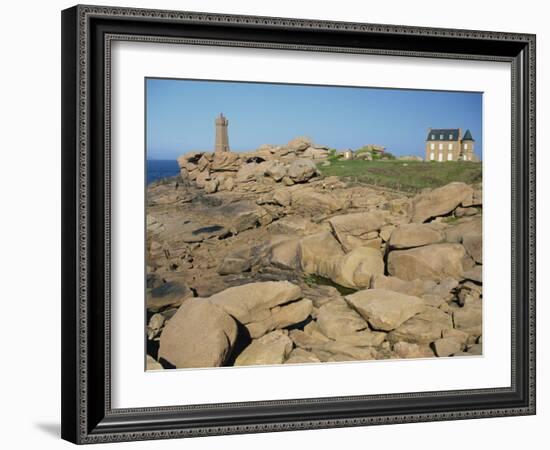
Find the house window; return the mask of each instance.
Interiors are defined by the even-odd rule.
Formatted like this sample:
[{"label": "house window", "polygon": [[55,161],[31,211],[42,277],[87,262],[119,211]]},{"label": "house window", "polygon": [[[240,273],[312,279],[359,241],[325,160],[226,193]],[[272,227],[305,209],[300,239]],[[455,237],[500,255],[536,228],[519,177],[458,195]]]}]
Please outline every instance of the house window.
[{"label": "house window", "polygon": [[435,156],[433,152],[431,152],[430,155],[430,161],[433,161],[435,158]]},{"label": "house window", "polygon": [[433,150],[435,149],[435,144],[433,143],[430,144],[430,149]]},{"label": "house window", "polygon": [[439,146],[439,150],[443,150],[443,144],[440,143]]},{"label": "house window", "polygon": [[452,153],[448,153],[447,159],[448,161],[452,161],[453,160],[453,156]]},{"label": "house window", "polygon": [[443,159],[443,154],[441,153],[440,152],[438,156],[438,160],[440,163]]},{"label": "house window", "polygon": [[464,145],[464,149],[468,149],[468,144],[465,143]]},{"label": "house window", "polygon": [[449,143],[448,146],[448,150],[452,150],[453,148],[453,144]]},{"label": "house window", "polygon": [[433,133],[431,136],[431,140],[435,140],[435,136]]},{"label": "house window", "polygon": [[444,139],[444,135],[442,134],[440,134],[440,139],[443,140]]},{"label": "house window", "polygon": [[453,136],[451,133],[449,136],[449,140],[453,140]]}]

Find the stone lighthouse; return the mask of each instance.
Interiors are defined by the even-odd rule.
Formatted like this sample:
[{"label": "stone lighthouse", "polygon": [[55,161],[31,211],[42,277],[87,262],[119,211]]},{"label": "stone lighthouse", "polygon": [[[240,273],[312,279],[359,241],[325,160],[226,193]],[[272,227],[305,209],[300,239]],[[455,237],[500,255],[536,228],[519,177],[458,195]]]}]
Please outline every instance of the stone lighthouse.
[{"label": "stone lighthouse", "polygon": [[215,152],[217,153],[226,152],[230,151],[229,147],[228,134],[228,121],[226,117],[221,112],[220,115],[216,118],[215,123],[216,128],[215,145]]}]

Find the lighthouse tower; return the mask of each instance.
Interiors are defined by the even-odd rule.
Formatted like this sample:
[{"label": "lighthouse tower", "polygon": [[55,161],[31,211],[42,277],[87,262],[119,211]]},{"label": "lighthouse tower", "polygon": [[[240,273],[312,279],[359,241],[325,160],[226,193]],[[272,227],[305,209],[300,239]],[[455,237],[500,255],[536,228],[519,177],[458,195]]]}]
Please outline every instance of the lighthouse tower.
[{"label": "lighthouse tower", "polygon": [[229,147],[228,134],[228,121],[226,117],[221,112],[220,115],[216,118],[215,123],[216,130],[215,141],[215,152],[217,153],[226,152],[230,151]]}]

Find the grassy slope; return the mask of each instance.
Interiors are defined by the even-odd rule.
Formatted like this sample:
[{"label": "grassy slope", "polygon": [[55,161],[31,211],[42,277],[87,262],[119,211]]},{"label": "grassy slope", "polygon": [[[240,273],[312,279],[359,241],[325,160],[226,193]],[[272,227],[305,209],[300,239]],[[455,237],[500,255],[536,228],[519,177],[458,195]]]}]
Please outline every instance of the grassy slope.
[{"label": "grassy slope", "polygon": [[481,163],[467,162],[445,162],[439,163],[435,162],[405,161],[375,161],[352,160],[332,162],[330,166],[318,166],[323,175],[343,177],[355,181],[410,192],[417,192],[425,188],[435,188],[457,180],[471,184],[481,183],[482,179],[482,168]]}]

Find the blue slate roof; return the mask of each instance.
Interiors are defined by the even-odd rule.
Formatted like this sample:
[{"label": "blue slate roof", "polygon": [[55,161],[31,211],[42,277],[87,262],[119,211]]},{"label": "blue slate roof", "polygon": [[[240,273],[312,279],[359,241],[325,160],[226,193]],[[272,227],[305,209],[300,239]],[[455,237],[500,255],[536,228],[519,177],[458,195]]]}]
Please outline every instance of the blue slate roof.
[{"label": "blue slate roof", "polygon": [[433,129],[429,131],[426,141],[458,141],[459,137],[459,129]]},{"label": "blue slate roof", "polygon": [[470,130],[468,129],[465,134],[462,140],[473,141],[475,141],[472,136]]}]

